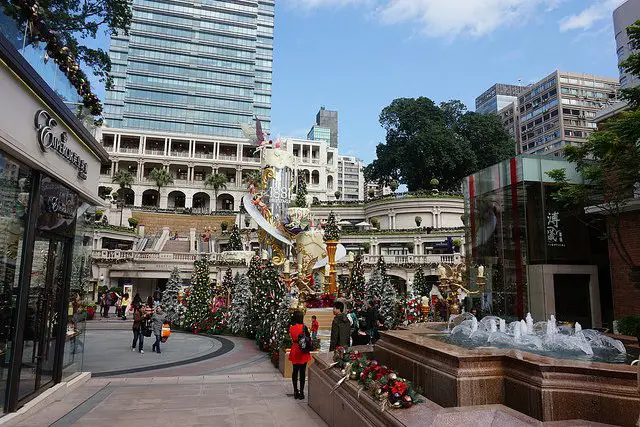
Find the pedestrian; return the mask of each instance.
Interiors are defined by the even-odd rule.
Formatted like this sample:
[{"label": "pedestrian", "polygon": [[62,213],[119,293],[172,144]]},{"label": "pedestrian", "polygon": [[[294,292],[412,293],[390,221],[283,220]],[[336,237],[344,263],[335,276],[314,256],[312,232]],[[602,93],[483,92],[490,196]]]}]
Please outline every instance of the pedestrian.
[{"label": "pedestrian", "polygon": [[107,292],[105,291],[104,290],[102,298],[103,316],[104,318],[108,318],[109,311],[110,307],[110,298]]},{"label": "pedestrian", "polygon": [[145,307],[145,310],[149,318],[153,315],[154,311],[155,304],[152,296],[148,296]]},{"label": "pedestrian", "polygon": [[368,332],[372,342],[377,334],[376,326],[378,317],[377,301],[371,300],[369,303],[367,311],[365,316],[366,320],[366,324],[368,325]]},{"label": "pedestrian", "polygon": [[78,331],[79,315],[79,310],[81,302],[80,294],[76,293],[74,298],[73,299],[71,304],[72,306],[72,314],[74,331]]},{"label": "pedestrian", "polygon": [[319,328],[319,322],[317,321],[317,317],[318,316],[314,315],[312,316],[311,331],[311,335],[313,340],[317,339],[317,336]]},{"label": "pedestrian", "polygon": [[125,292],[122,297],[121,306],[121,314],[122,320],[126,320],[126,314],[128,310],[129,312],[129,307],[130,301],[129,294]]},{"label": "pedestrian", "polygon": [[142,305],[142,299],[139,294],[140,293],[136,293],[133,299],[132,304],[134,307],[137,306]]},{"label": "pedestrian", "polygon": [[154,351],[159,354],[161,353],[160,346],[161,339],[162,335],[162,329],[165,322],[166,316],[162,310],[162,306],[158,305],[155,312],[151,317],[152,325],[152,330],[155,336],[155,342],[152,347],[152,351]]},{"label": "pedestrian", "polygon": [[138,349],[141,354],[144,354],[143,348],[144,336],[142,332],[142,328],[143,324],[146,320],[146,314],[141,305],[134,306],[133,323],[132,329],[133,331],[133,339],[131,351],[135,351],[136,343],[138,343]]},{"label": "pedestrian", "polygon": [[[294,399],[304,400],[304,391],[306,376],[306,365],[311,360],[310,347],[310,343],[304,348],[300,348],[299,340],[305,336],[309,336],[309,332],[303,321],[303,314],[299,311],[294,311],[292,318],[292,324],[289,329],[289,332],[292,342],[289,358],[293,366],[292,380],[294,391]],[[298,378],[299,380],[299,388],[298,385]]]},{"label": "pedestrian", "polygon": [[159,305],[160,305],[162,298],[162,292],[158,289],[156,288],[155,292],[154,290],[153,299],[154,301],[156,306]]},{"label": "pedestrian", "polygon": [[367,331],[367,326],[365,322],[359,322],[359,326],[358,330],[354,331],[352,338],[352,346],[366,345],[370,343],[370,337]]},{"label": "pedestrian", "polygon": [[114,297],[115,295],[114,301],[115,301],[113,305],[115,306],[115,316],[117,317],[121,317],[121,312],[122,296],[120,295],[116,292],[114,292]]},{"label": "pedestrian", "polygon": [[352,335],[358,331],[359,329],[359,323],[357,315],[353,309],[352,304],[353,303],[347,302],[347,316],[350,323],[351,329],[351,333]]},{"label": "pedestrian", "polygon": [[330,351],[334,351],[338,346],[348,347],[350,342],[350,323],[347,317],[344,313],[344,304],[340,301],[335,301],[333,310],[334,318],[332,323],[330,345]]}]

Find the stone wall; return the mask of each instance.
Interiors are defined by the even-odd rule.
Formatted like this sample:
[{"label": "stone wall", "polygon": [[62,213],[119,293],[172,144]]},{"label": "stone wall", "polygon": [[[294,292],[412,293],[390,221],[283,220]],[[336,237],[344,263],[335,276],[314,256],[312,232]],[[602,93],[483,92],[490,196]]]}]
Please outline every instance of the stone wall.
[{"label": "stone wall", "polygon": [[[629,273],[630,269],[613,245],[609,242],[609,251],[612,285],[613,299],[614,319],[616,320],[624,316],[638,314],[638,307],[640,307],[640,289],[633,284],[629,278]],[[636,265],[640,265],[640,211],[627,212],[621,216],[621,241]]]},{"label": "stone wall", "polygon": [[223,222],[228,222],[230,228],[235,222],[235,216],[213,216],[205,215],[201,216],[160,213],[134,210],[131,215],[140,221],[140,224],[145,224],[145,234],[150,235],[154,235],[165,227],[169,227],[173,233],[177,231],[181,237],[188,237],[190,228],[196,228],[198,233],[206,227],[216,228],[219,233],[221,229],[220,224]]}]

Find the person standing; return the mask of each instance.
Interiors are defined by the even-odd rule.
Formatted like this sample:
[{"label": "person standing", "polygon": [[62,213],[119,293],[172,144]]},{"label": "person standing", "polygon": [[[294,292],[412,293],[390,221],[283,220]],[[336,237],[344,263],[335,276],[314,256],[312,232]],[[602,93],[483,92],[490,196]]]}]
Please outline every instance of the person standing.
[{"label": "person standing", "polygon": [[126,314],[129,309],[130,300],[129,295],[129,294],[125,292],[122,297],[121,306],[121,314],[122,320],[126,320]]},{"label": "person standing", "polygon": [[371,339],[372,343],[376,334],[377,333],[376,328],[378,317],[377,301],[373,300],[369,302],[369,306],[366,312],[366,323],[368,326],[368,332]]},{"label": "person standing", "polygon": [[142,332],[142,325],[145,320],[146,315],[141,305],[134,306],[133,323],[132,329],[134,338],[133,339],[131,351],[135,351],[136,343],[138,343],[138,348],[140,353],[144,355],[143,346],[144,336]]},{"label": "person standing", "polygon": [[78,331],[79,315],[79,310],[81,302],[80,294],[76,293],[74,298],[73,299],[71,304],[72,306],[72,315],[74,331]]},{"label": "person standing", "polygon": [[350,323],[347,317],[344,313],[344,304],[340,301],[335,301],[333,311],[334,317],[331,330],[330,351],[334,351],[338,346],[348,347],[350,342]]},{"label": "person standing", "polygon": [[102,299],[103,305],[103,317],[108,318],[109,311],[110,305],[110,298],[109,294],[105,291],[104,290]]},{"label": "person standing", "polygon": [[135,307],[141,305],[142,305],[142,299],[139,294],[140,293],[136,293],[133,299],[132,304]]},{"label": "person standing", "polygon": [[[289,355],[289,359],[293,365],[292,380],[294,391],[294,399],[304,400],[304,393],[306,370],[306,365],[311,359],[310,348],[301,349],[298,341],[302,333],[309,336],[309,332],[303,322],[303,314],[299,311],[295,311],[292,317],[292,324],[289,329],[289,333],[292,341],[291,350]],[[299,380],[299,389],[298,386],[298,378]]]},{"label": "person standing", "polygon": [[154,351],[159,354],[161,353],[160,348],[160,342],[161,342],[163,323],[164,325],[166,317],[162,310],[162,306],[158,305],[155,312],[151,317],[152,325],[152,330],[155,336],[155,342],[152,347],[152,351]]},{"label": "person standing", "polygon": [[317,335],[319,330],[319,322],[317,321],[317,317],[318,316],[314,315],[312,316],[311,331],[311,335],[313,340],[317,339]]}]

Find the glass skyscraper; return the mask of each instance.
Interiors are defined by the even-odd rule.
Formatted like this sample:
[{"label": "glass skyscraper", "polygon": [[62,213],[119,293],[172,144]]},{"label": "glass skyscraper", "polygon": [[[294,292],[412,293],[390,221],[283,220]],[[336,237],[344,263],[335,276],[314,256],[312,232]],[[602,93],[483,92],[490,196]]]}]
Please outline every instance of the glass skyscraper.
[{"label": "glass skyscraper", "polygon": [[133,17],[129,36],[112,36],[110,50],[114,86],[107,92],[105,107],[106,125],[111,128],[119,128],[232,137],[242,137],[241,123],[251,123],[254,117],[260,118],[264,130],[270,129],[273,46],[274,0],[249,1],[245,0],[132,0]]}]

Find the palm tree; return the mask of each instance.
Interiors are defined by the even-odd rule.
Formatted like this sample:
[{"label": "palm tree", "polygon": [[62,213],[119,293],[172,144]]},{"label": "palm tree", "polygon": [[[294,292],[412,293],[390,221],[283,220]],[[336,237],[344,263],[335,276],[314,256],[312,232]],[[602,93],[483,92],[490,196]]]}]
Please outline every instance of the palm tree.
[{"label": "palm tree", "polygon": [[221,173],[217,173],[208,176],[204,182],[205,187],[211,186],[214,192],[214,205],[217,211],[217,197],[219,189],[226,189],[226,183],[229,181],[226,175]]},{"label": "palm tree", "polygon": [[154,168],[149,174],[149,179],[155,182],[158,189],[158,208],[160,201],[160,192],[161,188],[169,184],[173,183],[173,179],[169,172],[165,168],[158,169]]},{"label": "palm tree", "polygon": [[122,226],[124,206],[125,204],[125,196],[124,192],[125,188],[130,188],[134,181],[134,177],[128,170],[124,169],[119,169],[115,174],[112,179],[112,183],[117,183],[120,187],[118,191],[119,194],[118,197],[121,211],[120,226]]}]

